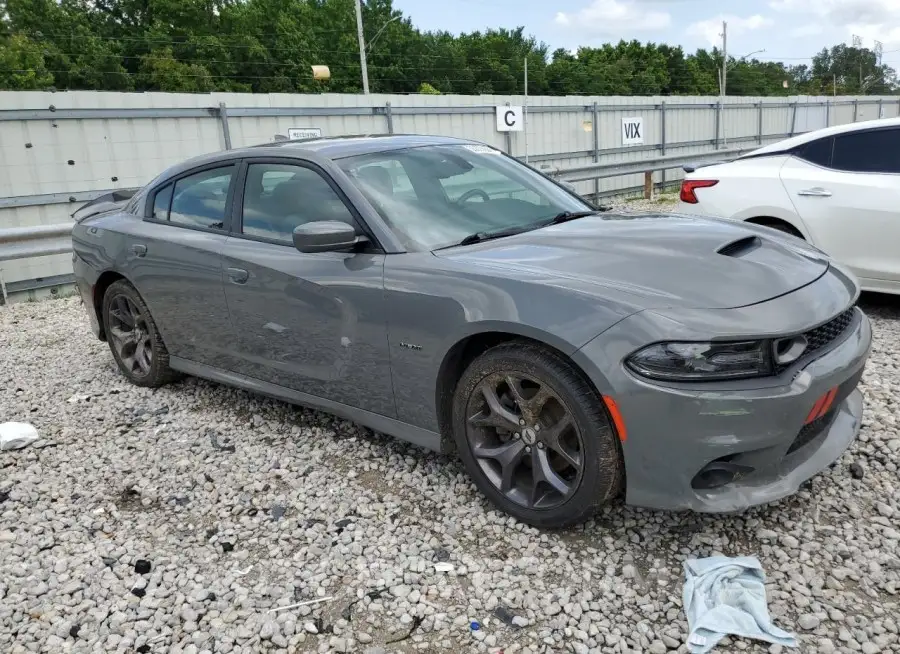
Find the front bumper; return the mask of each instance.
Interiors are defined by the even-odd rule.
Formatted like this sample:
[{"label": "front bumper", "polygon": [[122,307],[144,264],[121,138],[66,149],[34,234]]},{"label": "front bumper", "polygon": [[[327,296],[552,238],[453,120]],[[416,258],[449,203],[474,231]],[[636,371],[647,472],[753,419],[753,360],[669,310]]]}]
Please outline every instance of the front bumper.
[{"label": "front bumper", "polygon": [[[625,358],[619,352],[632,351],[634,334],[641,318],[627,319],[578,351],[579,357],[609,365],[597,389],[615,398],[628,434],[622,445],[626,469],[626,504],[661,509],[730,512],[774,501],[795,493],[800,485],[839,459],[859,432],[863,407],[862,395],[857,388],[871,347],[872,334],[869,319],[857,308],[852,322],[841,337],[810,362],[774,378],[725,383],[663,385],[644,380],[609,360]],[[833,389],[837,389],[826,415],[805,426],[816,401]],[[720,466],[730,471],[726,482],[712,487],[701,478],[709,469]]]}]

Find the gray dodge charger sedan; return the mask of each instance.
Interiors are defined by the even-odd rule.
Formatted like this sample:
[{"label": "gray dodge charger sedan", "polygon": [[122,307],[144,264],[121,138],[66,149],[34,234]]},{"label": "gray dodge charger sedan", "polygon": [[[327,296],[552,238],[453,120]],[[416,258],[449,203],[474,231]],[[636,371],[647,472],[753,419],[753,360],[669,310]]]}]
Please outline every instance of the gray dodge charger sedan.
[{"label": "gray dodge charger sedan", "polygon": [[859,431],[863,400],[857,387],[871,346],[870,321],[855,305],[860,289],[849,273],[811,245],[765,227],[680,215],[624,215],[598,209],[561,185],[490,146],[465,140],[417,135],[289,141],[205,155],[170,168],[131,197],[106,196],[77,211],[73,238],[75,275],[96,336],[107,341],[121,373],[138,386],[157,387],[187,374],[318,408],[410,442],[458,456],[479,489],[498,507],[528,524],[549,527],[579,522],[622,491],[629,504],[655,508],[730,511],[780,499],[839,458]]}]

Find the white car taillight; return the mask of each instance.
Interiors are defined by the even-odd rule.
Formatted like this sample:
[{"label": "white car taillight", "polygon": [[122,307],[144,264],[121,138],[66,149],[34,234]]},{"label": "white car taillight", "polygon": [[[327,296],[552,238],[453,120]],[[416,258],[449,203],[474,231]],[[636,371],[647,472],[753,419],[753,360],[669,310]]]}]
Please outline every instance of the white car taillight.
[{"label": "white car taillight", "polygon": [[680,192],[680,198],[682,202],[693,204],[697,204],[699,201],[695,193],[695,189],[712,187],[718,183],[718,180],[701,180],[683,179]]}]

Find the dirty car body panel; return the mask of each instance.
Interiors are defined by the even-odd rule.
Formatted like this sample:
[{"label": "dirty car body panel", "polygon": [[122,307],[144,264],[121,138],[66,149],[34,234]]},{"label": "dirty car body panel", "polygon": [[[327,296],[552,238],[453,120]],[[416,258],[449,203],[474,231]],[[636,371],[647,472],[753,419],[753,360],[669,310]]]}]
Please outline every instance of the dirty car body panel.
[{"label": "dirty car body panel", "polygon": [[[655,508],[730,511],[783,498],[840,457],[861,428],[862,401],[857,386],[870,350],[871,330],[867,317],[855,306],[860,289],[853,276],[810,245],[765,227],[683,215],[603,213],[458,245],[452,228],[433,237],[451,239],[438,245],[412,239],[353,177],[355,164],[395,152],[398,160],[417,149],[466,148],[476,153],[487,146],[456,138],[400,137],[326,139],[242,149],[201,157],[169,169],[123,205],[80,220],[73,232],[75,274],[96,336],[104,338],[98,295],[111,278],[127,278],[141,294],[159,326],[176,370],[322,409],[433,450],[451,450],[444,406],[455,385],[453,361],[474,338],[528,339],[566,357],[588,380],[598,399],[612,397],[620,415],[616,425],[626,472],[626,502]],[[241,196],[259,182],[261,202],[268,197],[267,176],[253,182],[253,166],[269,162],[272,180],[293,164],[314,170],[336,193],[367,245],[359,251],[301,253],[288,242],[246,234],[252,213]],[[636,353],[657,345],[693,352],[692,344],[727,343],[759,343],[764,356],[783,357],[768,374],[736,379],[656,379],[633,364]],[[171,224],[154,218],[155,194],[177,179],[224,164],[235,168],[227,190],[221,190],[224,219],[211,228]],[[392,201],[403,202],[424,180],[400,178],[390,164]],[[574,209],[592,207],[572,194]]]}]

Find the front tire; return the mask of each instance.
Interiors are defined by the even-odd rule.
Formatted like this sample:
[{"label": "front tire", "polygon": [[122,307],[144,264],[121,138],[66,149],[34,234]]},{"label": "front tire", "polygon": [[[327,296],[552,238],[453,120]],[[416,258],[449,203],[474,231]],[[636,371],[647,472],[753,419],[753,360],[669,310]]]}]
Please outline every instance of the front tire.
[{"label": "front tire", "polygon": [[623,461],[614,430],[598,395],[580,372],[558,354],[533,344],[512,342],[494,347],[475,359],[462,375],[454,393],[452,420],[454,440],[466,469],[481,492],[501,510],[530,525],[548,528],[562,527],[583,521],[619,493],[624,475]]},{"label": "front tire", "polygon": [[156,388],[178,379],[178,374],[169,367],[169,355],[149,310],[137,290],[127,281],[119,280],[109,286],[104,295],[102,307],[102,318],[106,337],[114,358],[120,370],[130,382],[138,386]]}]

